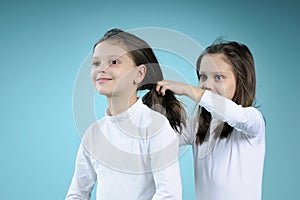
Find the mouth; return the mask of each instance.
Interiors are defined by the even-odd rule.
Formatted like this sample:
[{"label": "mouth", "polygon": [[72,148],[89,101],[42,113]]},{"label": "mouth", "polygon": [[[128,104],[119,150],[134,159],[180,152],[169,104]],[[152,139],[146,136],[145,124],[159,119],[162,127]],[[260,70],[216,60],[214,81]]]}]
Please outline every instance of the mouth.
[{"label": "mouth", "polygon": [[113,79],[110,78],[100,78],[96,79],[96,82],[99,83],[104,83],[109,81]]}]

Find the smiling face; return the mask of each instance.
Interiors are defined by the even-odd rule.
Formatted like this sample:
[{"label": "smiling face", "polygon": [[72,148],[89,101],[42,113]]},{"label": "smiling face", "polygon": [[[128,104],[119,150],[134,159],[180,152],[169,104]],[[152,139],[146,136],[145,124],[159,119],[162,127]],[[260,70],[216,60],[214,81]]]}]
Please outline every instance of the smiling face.
[{"label": "smiling face", "polygon": [[205,89],[210,90],[213,92],[225,97],[231,100],[233,99],[236,89],[236,79],[232,70],[232,67],[222,54],[208,54],[204,55],[201,61],[199,72],[199,86]]},{"label": "smiling face", "polygon": [[129,56],[127,51],[119,46],[111,44],[105,41],[98,43],[94,50],[92,61],[91,78],[97,91],[102,94],[108,97],[117,96],[127,97],[131,95],[136,92],[137,86],[134,82],[137,77],[137,68],[135,64]]}]

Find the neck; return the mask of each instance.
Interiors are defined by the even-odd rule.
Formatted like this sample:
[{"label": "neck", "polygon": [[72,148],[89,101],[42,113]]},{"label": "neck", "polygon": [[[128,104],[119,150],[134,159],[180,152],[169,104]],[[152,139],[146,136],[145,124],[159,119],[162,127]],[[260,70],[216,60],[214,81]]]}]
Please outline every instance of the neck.
[{"label": "neck", "polygon": [[107,114],[112,116],[117,115],[125,111],[130,107],[137,101],[137,97],[136,94],[133,95],[127,98],[121,97],[111,96],[113,97],[107,97],[108,107]]}]

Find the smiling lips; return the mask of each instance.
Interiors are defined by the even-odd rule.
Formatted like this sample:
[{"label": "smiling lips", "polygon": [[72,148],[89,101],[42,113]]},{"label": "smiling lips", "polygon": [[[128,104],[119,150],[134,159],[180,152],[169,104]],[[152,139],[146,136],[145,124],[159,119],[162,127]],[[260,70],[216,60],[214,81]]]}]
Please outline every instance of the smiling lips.
[{"label": "smiling lips", "polygon": [[96,81],[99,83],[104,83],[109,81],[113,79],[110,78],[98,78]]}]

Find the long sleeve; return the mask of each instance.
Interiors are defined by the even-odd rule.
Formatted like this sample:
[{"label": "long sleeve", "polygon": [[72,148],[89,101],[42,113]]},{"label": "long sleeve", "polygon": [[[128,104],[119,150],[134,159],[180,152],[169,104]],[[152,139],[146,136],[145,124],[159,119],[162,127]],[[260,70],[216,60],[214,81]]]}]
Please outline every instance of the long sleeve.
[{"label": "long sleeve", "polygon": [[250,137],[256,137],[260,133],[264,133],[265,125],[264,120],[261,113],[257,109],[253,107],[243,107],[228,99],[224,97],[214,93],[210,91],[205,91],[200,101],[200,105],[210,112],[214,118],[221,120],[228,123],[231,126],[244,133]]},{"label": "long sleeve", "polygon": [[193,144],[194,141],[196,137],[196,133],[198,126],[197,118],[195,117],[188,117],[186,121],[186,126],[184,126],[182,130],[180,135],[179,136],[179,146],[189,145]]},{"label": "long sleeve", "polygon": [[166,124],[161,133],[152,138],[150,144],[152,173],[154,178],[155,183],[156,191],[152,199],[153,200],[182,200],[182,188],[181,183],[180,170],[178,160],[178,143],[179,143],[177,134],[173,130],[170,126],[168,122],[164,123]]},{"label": "long sleeve", "polygon": [[66,197],[66,200],[86,200],[90,199],[92,189],[95,183],[96,179],[96,174],[92,166],[89,153],[87,151],[83,145],[81,144],[79,148],[76,160],[75,172],[74,173],[73,178]]}]

